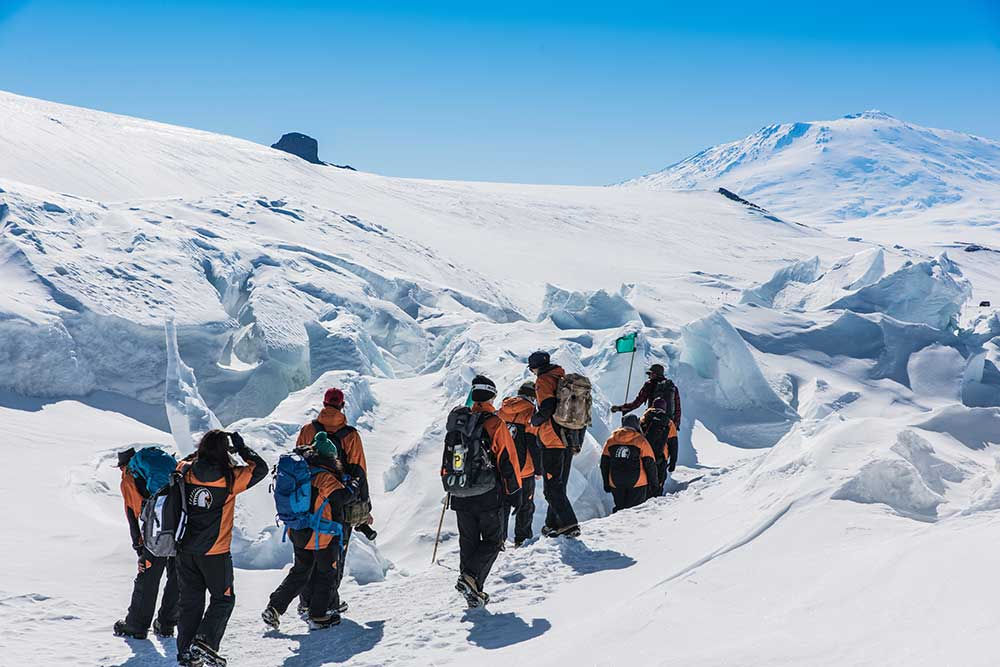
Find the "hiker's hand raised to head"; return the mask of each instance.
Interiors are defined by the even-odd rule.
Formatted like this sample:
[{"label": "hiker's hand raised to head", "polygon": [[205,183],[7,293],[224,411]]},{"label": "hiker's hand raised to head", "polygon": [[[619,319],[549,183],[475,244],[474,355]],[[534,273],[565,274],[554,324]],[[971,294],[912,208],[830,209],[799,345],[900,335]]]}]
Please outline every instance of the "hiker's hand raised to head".
[{"label": "hiker's hand raised to head", "polygon": [[237,451],[246,447],[246,443],[242,437],[238,432],[232,432],[229,434],[232,442],[234,446]]}]

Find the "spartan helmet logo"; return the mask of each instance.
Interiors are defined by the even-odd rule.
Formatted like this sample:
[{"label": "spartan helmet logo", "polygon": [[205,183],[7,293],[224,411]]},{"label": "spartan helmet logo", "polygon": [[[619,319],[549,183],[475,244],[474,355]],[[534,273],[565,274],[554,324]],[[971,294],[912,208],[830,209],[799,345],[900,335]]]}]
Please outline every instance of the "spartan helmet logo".
[{"label": "spartan helmet logo", "polygon": [[213,497],[211,493],[208,489],[201,487],[193,489],[189,495],[188,504],[192,506],[204,509],[210,509],[213,503]]},{"label": "spartan helmet logo", "polygon": [[628,447],[620,447],[615,451],[614,458],[621,458],[625,459],[630,458],[630,451]]}]

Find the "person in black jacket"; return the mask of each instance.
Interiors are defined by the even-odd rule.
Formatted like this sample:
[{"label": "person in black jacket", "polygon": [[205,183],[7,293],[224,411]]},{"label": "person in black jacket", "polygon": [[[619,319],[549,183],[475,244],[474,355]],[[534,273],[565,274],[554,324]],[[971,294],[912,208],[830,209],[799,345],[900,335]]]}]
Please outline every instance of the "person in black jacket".
[{"label": "person in black jacket", "polygon": [[612,406],[611,412],[621,412],[626,415],[645,403],[647,408],[652,408],[654,400],[662,397],[667,403],[666,412],[679,430],[681,422],[681,401],[679,391],[675,383],[665,376],[665,370],[663,364],[651,364],[647,372],[648,380],[644,384],[635,400],[624,404]]},{"label": "person in black jacket", "polygon": [[[145,640],[151,621],[155,634],[161,637],[173,636],[177,620],[178,585],[174,558],[155,556],[146,549],[143,543],[139,520],[143,503],[150,495],[142,478],[134,476],[128,469],[128,465],[135,453],[134,447],[119,453],[117,465],[122,475],[120,487],[125,506],[125,513],[130,531],[132,546],[138,557],[138,570],[134,582],[130,605],[125,619],[115,622],[113,630],[115,635]],[[166,571],[166,581],[157,619],[153,619],[160,581]]]},{"label": "person in black jacket", "polygon": [[[195,453],[177,465],[183,476],[188,515],[185,533],[178,546],[177,565],[180,584],[180,603],[177,646],[178,663],[182,665],[198,664],[199,659],[209,664],[224,664],[218,650],[235,603],[233,566],[230,552],[236,495],[259,483],[268,474],[268,465],[258,454],[249,448],[238,433],[210,430],[202,438]],[[230,439],[234,450],[243,460],[245,465],[236,465],[230,457]],[[205,607],[205,591],[211,595],[207,611]]]}]

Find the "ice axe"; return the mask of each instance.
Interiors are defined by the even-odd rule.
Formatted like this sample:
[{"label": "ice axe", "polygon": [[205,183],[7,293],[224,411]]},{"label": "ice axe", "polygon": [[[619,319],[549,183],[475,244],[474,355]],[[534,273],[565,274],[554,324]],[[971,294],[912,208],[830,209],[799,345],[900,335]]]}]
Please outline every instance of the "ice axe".
[{"label": "ice axe", "polygon": [[435,539],[432,557],[432,564],[436,563],[436,556],[445,514],[450,504],[450,493],[446,495],[446,497],[443,506]]}]

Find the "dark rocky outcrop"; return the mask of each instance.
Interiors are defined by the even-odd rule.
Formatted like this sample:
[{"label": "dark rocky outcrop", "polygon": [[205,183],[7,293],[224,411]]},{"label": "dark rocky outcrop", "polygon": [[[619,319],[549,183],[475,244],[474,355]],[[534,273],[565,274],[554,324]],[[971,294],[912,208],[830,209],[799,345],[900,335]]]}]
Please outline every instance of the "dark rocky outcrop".
[{"label": "dark rocky outcrop", "polygon": [[328,165],[343,169],[356,170],[348,165],[335,165],[323,162],[318,157],[318,144],[317,140],[307,135],[296,132],[283,134],[277,143],[271,145],[272,148],[295,155],[311,163],[319,165]]},{"label": "dark rocky outcrop", "polygon": [[313,138],[301,133],[295,132],[283,134],[277,143],[271,145],[271,148],[277,149],[297,156],[311,163],[321,165],[325,163],[318,159],[318,142]]}]

